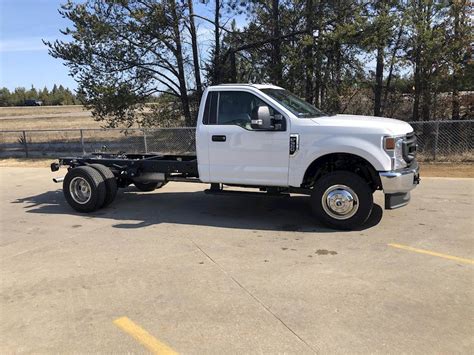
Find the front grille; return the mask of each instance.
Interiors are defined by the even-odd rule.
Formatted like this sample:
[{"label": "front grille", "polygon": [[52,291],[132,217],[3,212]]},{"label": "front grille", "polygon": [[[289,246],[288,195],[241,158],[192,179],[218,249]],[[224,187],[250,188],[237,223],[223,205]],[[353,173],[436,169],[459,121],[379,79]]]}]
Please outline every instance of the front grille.
[{"label": "front grille", "polygon": [[403,157],[406,162],[409,163],[414,160],[416,156],[417,144],[417,140],[415,135],[414,132],[412,132],[407,134],[404,140],[403,145]]}]

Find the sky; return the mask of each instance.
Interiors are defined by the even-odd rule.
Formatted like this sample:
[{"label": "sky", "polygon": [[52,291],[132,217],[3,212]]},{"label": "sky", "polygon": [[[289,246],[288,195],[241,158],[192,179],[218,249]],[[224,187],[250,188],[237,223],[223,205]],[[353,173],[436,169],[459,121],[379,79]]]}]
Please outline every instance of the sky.
[{"label": "sky", "polygon": [[66,27],[68,21],[62,18],[57,10],[63,1],[55,0],[0,0],[0,87],[6,87],[11,90],[17,87],[24,87],[28,88],[32,85],[38,88],[46,87],[51,88],[56,83],[74,89],[78,86],[68,74],[68,70],[61,61],[48,55],[47,47],[42,43],[42,39],[53,40],[62,36],[58,29]]},{"label": "sky", "polygon": [[[0,0],[0,87],[6,87],[10,90],[20,87],[30,88],[32,84],[37,88],[47,87],[51,89],[54,84],[61,84],[66,87],[73,89],[78,87],[73,78],[68,75],[68,70],[61,60],[51,57],[48,53],[48,48],[42,43],[42,39],[51,41],[65,37],[58,30],[71,25],[68,20],[62,18],[57,10],[65,0]],[[200,23],[199,28],[201,50],[210,40],[211,31],[208,24]],[[199,15],[209,17],[211,9],[195,1],[195,10]]]}]

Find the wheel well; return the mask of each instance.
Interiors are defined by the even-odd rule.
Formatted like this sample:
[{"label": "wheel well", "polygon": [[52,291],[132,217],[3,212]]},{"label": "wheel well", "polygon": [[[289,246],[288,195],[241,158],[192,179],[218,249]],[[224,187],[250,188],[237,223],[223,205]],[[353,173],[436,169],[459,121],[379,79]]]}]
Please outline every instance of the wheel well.
[{"label": "wheel well", "polygon": [[304,178],[301,187],[306,188],[311,188],[319,178],[328,173],[335,171],[348,171],[353,172],[365,179],[374,191],[381,188],[381,183],[380,178],[376,170],[368,161],[361,157],[353,154],[343,153],[333,153],[320,157],[312,162],[305,172]]}]

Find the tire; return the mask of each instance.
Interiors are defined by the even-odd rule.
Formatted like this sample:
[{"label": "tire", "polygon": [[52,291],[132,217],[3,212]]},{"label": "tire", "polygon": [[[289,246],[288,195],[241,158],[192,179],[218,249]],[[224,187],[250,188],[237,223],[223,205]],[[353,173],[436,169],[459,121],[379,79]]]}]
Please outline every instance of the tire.
[{"label": "tire", "polygon": [[336,171],[323,176],[317,181],[311,196],[311,203],[313,212],[318,219],[326,225],[334,229],[347,230],[353,230],[363,225],[367,220],[371,213],[373,206],[373,196],[372,191],[369,185],[365,180],[355,173],[344,171]]},{"label": "tire", "polygon": [[90,164],[89,166],[93,168],[99,172],[103,177],[105,182],[106,194],[104,202],[101,208],[105,207],[111,204],[114,200],[116,196],[118,190],[117,181],[115,176],[109,168],[101,164]]},{"label": "tire", "polygon": [[160,188],[166,185],[167,183],[167,181],[163,181],[165,182],[134,182],[135,187],[141,191],[146,192],[150,192]]},{"label": "tire", "polygon": [[66,175],[63,182],[63,192],[66,200],[71,207],[77,211],[82,212],[92,212],[98,209],[103,205],[106,195],[106,191],[105,180],[99,172],[93,168],[88,166],[80,166],[70,170]]}]

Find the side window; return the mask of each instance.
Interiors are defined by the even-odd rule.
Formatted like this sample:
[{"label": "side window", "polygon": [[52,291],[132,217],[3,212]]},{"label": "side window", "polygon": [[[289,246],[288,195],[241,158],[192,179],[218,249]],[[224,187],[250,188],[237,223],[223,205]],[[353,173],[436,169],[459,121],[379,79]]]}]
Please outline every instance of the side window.
[{"label": "side window", "polygon": [[[266,105],[266,103],[251,93],[240,91],[220,91],[219,96],[217,123],[219,125],[238,125],[246,129],[251,129],[251,116],[252,110],[256,107]],[[277,112],[270,108],[272,115]]]},{"label": "side window", "polygon": [[203,124],[207,125],[210,124],[216,124],[217,120],[217,112],[216,114],[217,107],[217,103],[218,93],[216,92],[209,92],[206,101],[203,116]]},{"label": "side window", "polygon": [[207,125],[209,124],[210,106],[211,96],[212,92],[210,93],[208,93],[205,104],[203,116],[203,124]]}]

